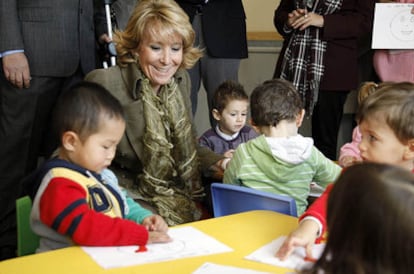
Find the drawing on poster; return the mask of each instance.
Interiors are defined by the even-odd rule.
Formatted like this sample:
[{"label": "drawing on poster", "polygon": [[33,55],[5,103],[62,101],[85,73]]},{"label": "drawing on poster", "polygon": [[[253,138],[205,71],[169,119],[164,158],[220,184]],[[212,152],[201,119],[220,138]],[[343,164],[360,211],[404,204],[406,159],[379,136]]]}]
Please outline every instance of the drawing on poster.
[{"label": "drawing on poster", "polygon": [[390,23],[390,31],[395,38],[401,41],[413,41],[414,39],[414,14],[411,14],[411,10],[410,9],[406,9],[395,14]]},{"label": "drawing on poster", "polygon": [[411,13],[411,10],[414,6],[414,4],[398,3],[376,3],[373,26],[372,47],[374,49],[414,49],[414,14]]}]

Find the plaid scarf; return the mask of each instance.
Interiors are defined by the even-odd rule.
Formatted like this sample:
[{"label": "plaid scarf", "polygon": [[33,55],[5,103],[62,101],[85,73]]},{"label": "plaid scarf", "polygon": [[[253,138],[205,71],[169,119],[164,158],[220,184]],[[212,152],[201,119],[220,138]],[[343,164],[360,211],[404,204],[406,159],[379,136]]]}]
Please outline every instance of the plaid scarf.
[{"label": "plaid scarf", "polygon": [[139,178],[140,182],[138,189],[143,197],[150,197],[145,200],[155,207],[157,211],[166,221],[170,226],[197,220],[201,217],[201,212],[197,208],[194,200],[204,195],[204,190],[202,186],[196,149],[196,139],[192,133],[191,121],[184,104],[184,100],[174,77],[169,84],[163,86],[157,96],[150,85],[149,78],[142,79],[143,106],[146,128],[143,140],[144,144],[143,173]]},{"label": "plaid scarf", "polygon": [[[318,98],[318,94],[320,81],[324,71],[324,66],[323,61],[327,43],[320,38],[320,28],[310,26],[302,31],[296,29],[291,35],[288,42],[282,63],[280,78],[288,80],[293,84],[301,95],[307,115],[311,115]],[[342,5],[342,0],[328,0],[319,2],[318,0],[296,0],[295,4],[296,8],[303,8],[304,2],[308,9],[315,13],[323,15],[331,14],[339,10]]]}]

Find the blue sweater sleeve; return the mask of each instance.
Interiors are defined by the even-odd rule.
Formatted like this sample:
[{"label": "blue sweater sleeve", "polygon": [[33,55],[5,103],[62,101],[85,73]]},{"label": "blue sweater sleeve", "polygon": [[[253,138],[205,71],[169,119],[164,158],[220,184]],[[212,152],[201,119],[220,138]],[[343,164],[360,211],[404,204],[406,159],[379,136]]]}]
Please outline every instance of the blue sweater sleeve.
[{"label": "blue sweater sleeve", "polygon": [[144,208],[136,202],[130,197],[126,195],[126,201],[129,209],[127,214],[126,214],[125,218],[140,224],[142,224],[142,221],[147,217],[152,215],[154,214],[150,211]]}]

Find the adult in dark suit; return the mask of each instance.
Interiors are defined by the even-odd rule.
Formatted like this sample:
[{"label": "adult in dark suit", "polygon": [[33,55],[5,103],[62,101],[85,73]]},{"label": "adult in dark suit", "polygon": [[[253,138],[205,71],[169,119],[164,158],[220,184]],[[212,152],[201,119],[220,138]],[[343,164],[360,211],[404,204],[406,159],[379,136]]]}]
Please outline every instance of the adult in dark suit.
[{"label": "adult in dark suit", "polygon": [[202,81],[207,94],[210,120],[211,125],[214,126],[215,122],[211,115],[212,103],[212,99],[214,92],[219,85],[226,80],[233,80],[238,81],[238,72],[241,59],[248,57],[246,32],[245,11],[241,0],[175,0],[186,12],[189,16],[196,34],[196,40],[195,44],[205,49],[204,55],[200,60],[193,68],[189,70],[192,85],[191,92],[191,97],[193,116],[196,112],[198,96],[198,92]]},{"label": "adult in dark suit", "polygon": [[[359,38],[369,33],[372,27],[373,12],[375,0],[339,0],[325,1],[311,0],[307,1],[297,0],[281,0],[280,4],[274,13],[274,24],[278,31],[284,38],[284,44],[276,66],[275,77],[279,77],[293,82],[295,86],[302,95],[308,114],[312,114],[312,136],[315,140],[315,144],[329,159],[336,160],[337,144],[338,133],[343,113],[343,107],[350,90],[356,89],[359,83],[358,68]],[[308,5],[305,13],[304,2]]]},{"label": "adult in dark suit", "polygon": [[[15,200],[22,190],[21,181],[26,174],[36,167],[40,151],[46,136],[51,133],[48,127],[50,112],[59,94],[77,81],[82,79],[85,74],[96,67],[95,58],[94,1],[90,0],[1,0],[0,5],[0,50],[2,65],[0,69],[0,210],[0,259],[4,259],[14,255],[16,243],[15,226]],[[105,27],[100,28],[101,33]]]}]

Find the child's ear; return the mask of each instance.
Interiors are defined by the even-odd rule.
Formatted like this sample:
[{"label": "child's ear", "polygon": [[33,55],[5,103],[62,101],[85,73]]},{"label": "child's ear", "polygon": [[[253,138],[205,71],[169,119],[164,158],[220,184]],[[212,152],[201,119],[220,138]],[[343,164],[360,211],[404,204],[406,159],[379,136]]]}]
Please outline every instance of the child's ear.
[{"label": "child's ear", "polygon": [[249,121],[249,125],[259,134],[260,134],[260,128],[256,126],[256,125],[252,119],[250,117]]},{"label": "child's ear", "polygon": [[63,133],[62,138],[62,146],[65,150],[70,151],[74,151],[78,142],[80,141],[78,136],[75,132],[71,131],[67,131]]},{"label": "child's ear", "polygon": [[414,139],[410,139],[407,143],[407,148],[404,154],[405,161],[406,160],[414,160]]},{"label": "child's ear", "polygon": [[212,111],[213,118],[217,121],[220,121],[221,120],[221,116],[219,111],[218,110],[214,108]]},{"label": "child's ear", "polygon": [[302,124],[305,114],[305,110],[303,109],[301,109],[300,113],[297,115],[296,120],[296,126],[299,128]]}]

